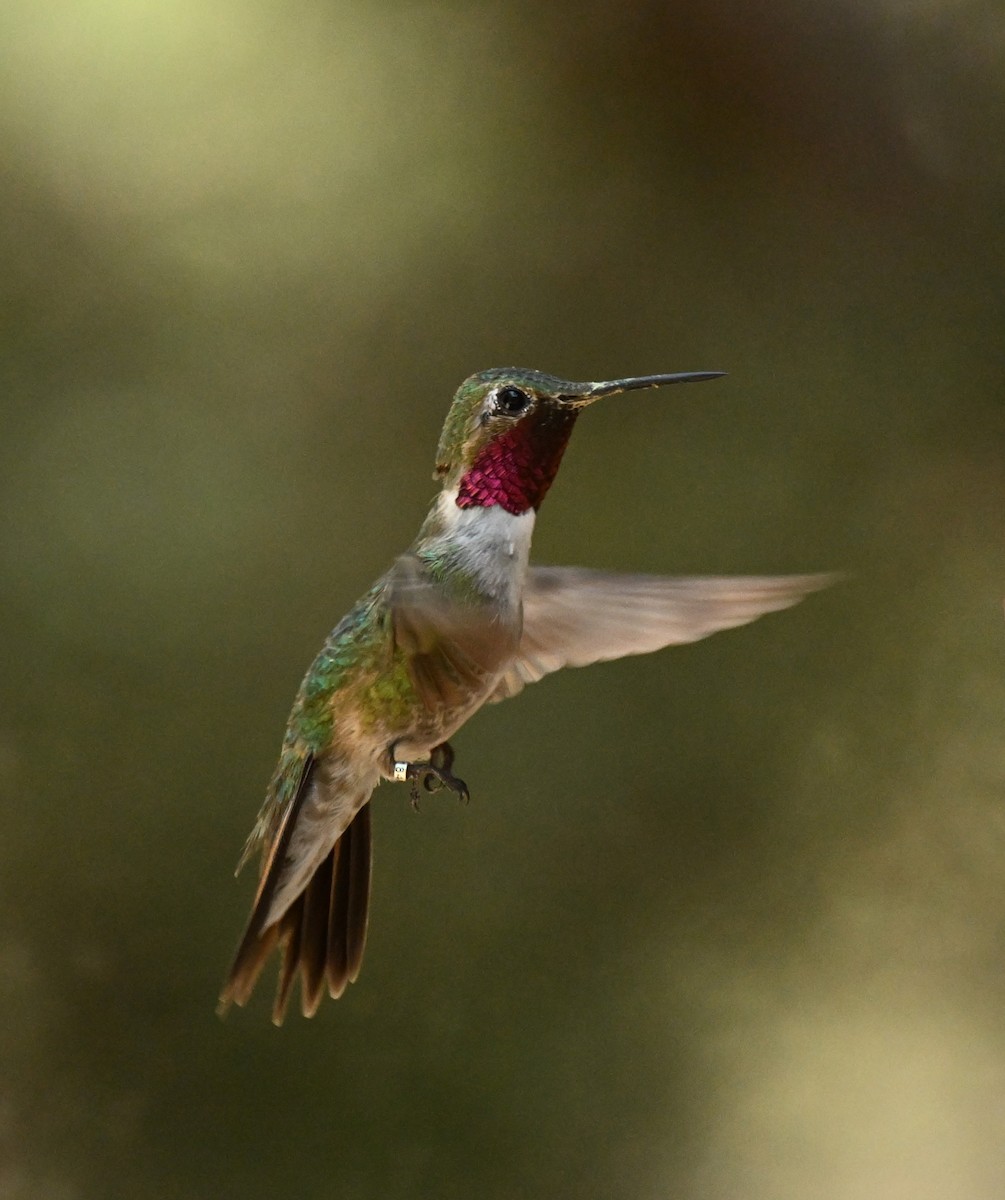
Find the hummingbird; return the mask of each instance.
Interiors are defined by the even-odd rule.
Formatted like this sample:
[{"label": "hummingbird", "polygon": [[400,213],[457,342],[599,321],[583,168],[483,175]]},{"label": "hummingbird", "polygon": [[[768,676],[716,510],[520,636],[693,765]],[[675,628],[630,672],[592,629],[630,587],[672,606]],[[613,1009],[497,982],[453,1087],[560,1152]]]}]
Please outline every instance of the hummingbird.
[{"label": "hummingbird", "polygon": [[267,795],[237,867],[260,854],[259,882],[247,925],[221,993],[219,1011],[246,1003],[268,958],[277,947],[282,951],[272,1020],[281,1025],[298,975],[302,1014],[313,1017],[325,992],[335,999],[358,977],[366,941],[371,869],[371,795],[382,780],[410,783],[413,806],[423,791],[450,790],[466,802],[469,788],[453,773],[454,755],[449,739],[481,706],[511,697],[551,672],[694,641],[791,605],[834,580],[829,574],[734,577],[669,577],[528,564],[537,511],[554,480],[577,418],[594,401],[620,393],[719,378],[720,370],[648,375],[601,382],[571,382],[527,368],[495,368],[472,375],[456,390],[439,440],[434,476],[442,485],[414,542],[334,628],[306,673],[296,697]]}]

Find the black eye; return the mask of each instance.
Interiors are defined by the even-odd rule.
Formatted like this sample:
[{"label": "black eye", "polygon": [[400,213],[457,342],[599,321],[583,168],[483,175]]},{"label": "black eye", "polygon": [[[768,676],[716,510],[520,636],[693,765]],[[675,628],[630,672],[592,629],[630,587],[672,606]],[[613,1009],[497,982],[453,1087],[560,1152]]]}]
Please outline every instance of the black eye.
[{"label": "black eye", "polygon": [[529,407],[531,400],[527,393],[515,386],[510,385],[502,388],[494,396],[494,406],[496,411],[511,416],[516,416],[522,413]]}]

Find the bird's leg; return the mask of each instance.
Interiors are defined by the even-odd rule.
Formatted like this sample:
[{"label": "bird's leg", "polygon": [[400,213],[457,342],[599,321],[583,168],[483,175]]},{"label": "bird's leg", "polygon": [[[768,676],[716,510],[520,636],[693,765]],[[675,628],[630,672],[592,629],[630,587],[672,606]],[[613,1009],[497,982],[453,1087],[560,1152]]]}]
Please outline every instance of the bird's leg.
[{"label": "bird's leg", "polygon": [[403,763],[396,760],[393,765],[394,780],[411,782],[411,806],[417,809],[419,800],[419,783],[428,792],[435,792],[444,787],[454,792],[463,803],[468,803],[470,796],[467,784],[452,773],[454,750],[447,741],[432,748],[429,762]]},{"label": "bird's leg", "polygon": [[[451,772],[455,754],[449,742],[443,742],[432,749],[429,763],[410,764],[411,778],[414,782],[421,781],[423,788],[428,792],[435,792],[444,787],[454,792],[463,803],[468,803],[470,796],[466,783]],[[413,787],[413,799],[417,799],[414,786]]]}]

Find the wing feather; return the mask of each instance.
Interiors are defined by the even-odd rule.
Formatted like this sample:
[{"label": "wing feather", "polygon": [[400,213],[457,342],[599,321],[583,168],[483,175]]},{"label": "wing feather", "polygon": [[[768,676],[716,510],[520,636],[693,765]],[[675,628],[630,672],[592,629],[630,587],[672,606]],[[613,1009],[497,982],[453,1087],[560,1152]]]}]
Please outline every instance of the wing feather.
[{"label": "wing feather", "polygon": [[718,631],[751,622],[763,614],[790,607],[809,594],[832,584],[839,577],[833,574],[733,577],[669,577],[609,573],[578,568],[540,567],[529,569],[523,600],[523,629],[517,655],[490,698],[495,702],[517,694],[523,687],[557,670],[653,651],[671,645],[693,642]]}]

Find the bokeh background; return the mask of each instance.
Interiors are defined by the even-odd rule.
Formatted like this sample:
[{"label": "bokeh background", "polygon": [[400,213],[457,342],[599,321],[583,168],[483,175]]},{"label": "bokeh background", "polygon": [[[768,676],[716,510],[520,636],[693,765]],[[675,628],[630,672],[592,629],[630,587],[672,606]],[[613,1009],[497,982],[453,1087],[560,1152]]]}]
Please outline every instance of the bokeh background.
[{"label": "bokeh background", "polygon": [[[1005,14],[982,0],[461,3],[294,0],[8,0],[0,14],[0,790],[0,1195],[10,1200],[260,1197],[628,1198],[706,1200],[991,1200],[1005,1194],[1005,559],[1002,309],[1005,298]],[[452,389],[471,371],[511,362],[582,379],[677,369],[728,369],[720,383],[607,401],[581,421],[534,543],[537,560],[678,573],[847,570],[849,581],[795,610],[688,648],[554,677],[480,716],[455,740],[472,805],[434,797],[415,815],[402,788],[378,793],[372,933],[361,981],[313,1020],[269,1025],[270,977],[250,1008],[218,1020],[213,1003],[254,887],[230,873],[261,798],[298,679],[329,628],[413,535],[432,492],[432,453]]]}]

